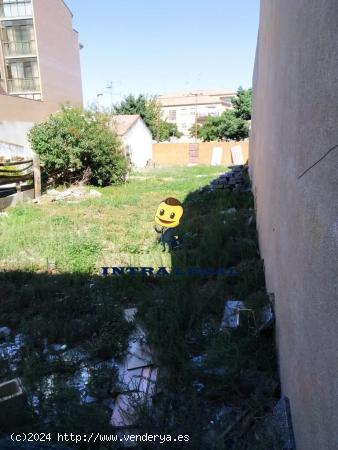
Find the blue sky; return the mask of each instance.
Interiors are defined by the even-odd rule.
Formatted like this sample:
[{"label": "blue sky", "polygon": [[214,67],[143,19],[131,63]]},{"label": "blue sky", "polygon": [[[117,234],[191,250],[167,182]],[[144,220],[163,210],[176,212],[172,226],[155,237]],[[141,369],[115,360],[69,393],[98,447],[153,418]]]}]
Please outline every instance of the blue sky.
[{"label": "blue sky", "polygon": [[65,0],[74,14],[74,28],[79,31],[80,41],[84,46],[81,52],[81,60],[85,105],[96,99],[97,93],[104,93],[102,104],[109,104],[111,97],[106,87],[112,81],[113,101],[116,102],[129,93],[161,94],[179,90],[210,89],[226,88],[235,90],[240,85],[246,88],[251,86],[259,17],[259,0],[95,0]]}]

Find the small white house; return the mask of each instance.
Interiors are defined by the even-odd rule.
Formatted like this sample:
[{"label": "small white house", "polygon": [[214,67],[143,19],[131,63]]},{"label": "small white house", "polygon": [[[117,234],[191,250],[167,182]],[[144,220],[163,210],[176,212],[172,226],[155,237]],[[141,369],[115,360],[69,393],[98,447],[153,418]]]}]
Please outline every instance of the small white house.
[{"label": "small white house", "polygon": [[136,168],[144,168],[152,158],[152,136],[151,132],[143,120],[140,115],[115,115],[112,120],[111,124],[113,128],[121,138],[123,142],[126,154],[130,157],[132,165]]}]

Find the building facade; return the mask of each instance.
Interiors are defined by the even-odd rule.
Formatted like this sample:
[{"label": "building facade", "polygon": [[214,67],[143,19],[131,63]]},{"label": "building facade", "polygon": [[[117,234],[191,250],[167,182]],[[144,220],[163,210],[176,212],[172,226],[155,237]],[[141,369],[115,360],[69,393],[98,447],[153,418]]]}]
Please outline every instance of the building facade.
[{"label": "building facade", "polygon": [[80,61],[80,49],[77,32],[72,28],[72,14],[63,0],[0,0],[0,94],[4,94],[60,104],[61,103],[68,102],[77,106],[82,106],[82,91]]},{"label": "building facade", "polygon": [[337,38],[338,6],[336,0],[261,0],[261,11],[259,35],[254,76],[252,132],[250,138],[250,165],[256,202],[260,250],[265,263],[267,288],[275,296],[276,328],[283,395],[289,396],[297,450],[336,450],[338,446],[338,306],[338,146],[338,42]]},{"label": "building facade", "polygon": [[151,132],[143,120],[140,115],[115,115],[110,123],[112,128],[122,140],[125,153],[130,159],[131,164],[135,168],[144,168],[149,164],[153,157],[153,141]]},{"label": "building facade", "polygon": [[164,119],[171,123],[175,123],[185,138],[191,136],[191,128],[197,123],[201,123],[207,116],[219,116],[226,110],[232,108],[231,98],[235,96],[237,92],[223,90],[217,91],[197,91],[176,93],[158,96],[158,99],[161,105],[162,113]]}]

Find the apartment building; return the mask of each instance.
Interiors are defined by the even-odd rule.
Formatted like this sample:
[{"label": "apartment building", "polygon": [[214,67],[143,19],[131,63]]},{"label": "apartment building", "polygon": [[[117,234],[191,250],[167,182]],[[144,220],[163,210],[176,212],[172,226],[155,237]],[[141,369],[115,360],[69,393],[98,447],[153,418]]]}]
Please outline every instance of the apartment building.
[{"label": "apartment building", "polygon": [[207,116],[219,116],[226,110],[232,108],[231,98],[236,95],[236,92],[228,90],[210,90],[206,91],[201,91],[181,92],[159,96],[158,99],[162,107],[163,118],[172,123],[176,123],[180,132],[182,132],[185,137],[189,137],[189,131],[196,122],[203,122]]},{"label": "apartment building", "polygon": [[82,105],[82,91],[78,34],[72,27],[72,14],[63,0],[0,0],[0,93],[58,104],[68,102],[78,106]]}]

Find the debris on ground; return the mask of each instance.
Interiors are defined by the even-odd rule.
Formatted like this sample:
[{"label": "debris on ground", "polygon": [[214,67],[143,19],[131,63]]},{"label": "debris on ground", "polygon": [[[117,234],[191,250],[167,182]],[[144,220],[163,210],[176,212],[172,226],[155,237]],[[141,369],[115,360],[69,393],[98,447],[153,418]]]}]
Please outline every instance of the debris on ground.
[{"label": "debris on ground", "polygon": [[14,423],[23,425],[29,419],[27,399],[24,390],[23,385],[20,378],[16,378],[11,380],[0,383],[0,421],[1,425],[9,426]]},{"label": "debris on ground", "polygon": [[209,186],[205,190],[210,191],[214,191],[218,189],[223,189],[236,192],[240,191],[244,191],[248,192],[251,191],[250,184],[247,173],[248,173],[248,166],[232,166],[231,170],[222,174],[216,179],[211,182]]},{"label": "debris on ground", "polygon": [[0,339],[2,339],[8,341],[9,338],[11,334],[11,331],[9,327],[3,326],[4,327],[0,327]]},{"label": "debris on ground", "polygon": [[224,307],[224,312],[222,320],[220,327],[220,330],[224,330],[227,328],[236,328],[240,326],[240,312],[245,309],[244,302],[240,300],[227,300]]},{"label": "debris on ground", "polygon": [[14,338],[14,340],[0,344],[0,359],[7,361],[11,370],[15,371],[18,363],[21,358],[21,352],[24,346],[24,340],[22,334],[17,334]]},{"label": "debris on ground", "polygon": [[[149,406],[156,391],[156,385],[158,377],[158,368],[154,366],[152,354],[151,350],[147,344],[144,330],[137,324],[135,330],[130,337],[127,355],[121,363],[117,365],[119,373],[120,387],[115,403],[111,418],[111,424],[115,429],[124,430],[123,433],[127,435],[131,426],[135,426],[138,405],[146,402]],[[124,316],[128,322],[134,322],[137,312],[137,308],[129,308],[124,310]]]},{"label": "debris on ground", "polygon": [[246,323],[254,329],[254,333],[257,334],[269,328],[273,325],[275,318],[271,303],[261,307],[256,310],[246,307],[244,301],[235,299],[232,299],[225,302],[223,318],[220,326],[220,330],[223,331],[229,328],[238,328]]},{"label": "debris on ground", "polygon": [[253,434],[253,441],[269,443],[269,449],[274,450],[296,450],[294,434],[292,424],[289,399],[286,397],[282,397],[275,406],[272,412],[260,422]]},{"label": "debris on ground", "polygon": [[90,189],[89,194],[90,197],[101,197],[102,195],[102,193],[94,189]]},{"label": "debris on ground", "polygon": [[257,333],[258,333],[266,329],[271,328],[273,324],[275,319],[274,312],[272,307],[273,306],[269,304],[261,309],[260,313],[257,319],[256,318],[256,323]]},{"label": "debris on ground", "polygon": [[60,201],[75,202],[93,198],[98,198],[102,196],[102,193],[94,189],[89,190],[84,186],[79,185],[78,187],[77,185],[61,191],[54,189],[48,189],[44,195],[39,199],[37,203],[62,202]]}]

